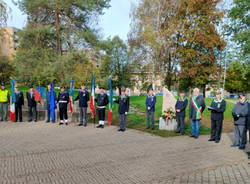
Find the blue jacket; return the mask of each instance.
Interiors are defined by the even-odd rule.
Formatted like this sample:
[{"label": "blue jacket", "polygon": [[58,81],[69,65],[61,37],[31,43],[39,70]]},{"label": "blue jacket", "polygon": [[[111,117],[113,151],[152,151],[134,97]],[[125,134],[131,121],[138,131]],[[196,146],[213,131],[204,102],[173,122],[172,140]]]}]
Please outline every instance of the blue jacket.
[{"label": "blue jacket", "polygon": [[185,111],[188,103],[188,99],[186,98],[183,99],[183,100],[179,98],[176,103],[175,108],[175,110],[179,109],[180,111],[181,112],[176,112],[176,115],[180,117],[185,117]]},{"label": "blue jacket", "polygon": [[[155,111],[156,97],[155,95],[149,96],[149,94],[146,98],[146,111],[149,112],[154,112]],[[150,110],[148,110],[148,107],[150,107]]]},{"label": "blue jacket", "polygon": [[79,107],[88,107],[89,96],[89,92],[87,90],[83,91],[81,91],[83,90],[79,91],[78,96],[76,97],[74,101],[79,100]]},{"label": "blue jacket", "polygon": [[250,102],[248,102],[248,111],[247,124],[247,129],[250,130]]},{"label": "blue jacket", "polygon": [[[46,101],[48,107],[50,104],[50,97],[51,91],[47,90],[46,93]],[[56,99],[56,94],[54,91],[54,97],[56,103],[57,97]]]},{"label": "blue jacket", "polygon": [[115,103],[119,104],[119,106],[118,110],[119,114],[124,114],[129,111],[129,96],[125,95],[123,96],[122,94],[118,99],[114,101]]}]

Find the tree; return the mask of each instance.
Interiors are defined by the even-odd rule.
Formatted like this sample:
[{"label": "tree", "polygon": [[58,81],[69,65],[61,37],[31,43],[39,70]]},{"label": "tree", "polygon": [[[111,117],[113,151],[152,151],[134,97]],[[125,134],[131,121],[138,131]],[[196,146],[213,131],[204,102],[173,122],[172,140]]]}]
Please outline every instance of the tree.
[{"label": "tree", "polygon": [[231,33],[233,37],[233,41],[235,41],[240,47],[242,51],[242,55],[243,55],[249,59],[250,49],[250,13],[249,15],[250,7],[250,1],[248,0],[234,0],[234,5],[230,11],[229,12],[229,19],[230,17],[232,22],[229,26],[229,30]]},{"label": "tree", "polygon": [[217,6],[220,0],[183,0],[179,10],[178,16],[183,25],[182,29],[180,31],[181,38],[180,39],[180,46],[178,49],[178,57],[180,60],[181,71],[179,77],[184,80],[188,80],[190,86],[198,86],[203,88],[203,92],[205,96],[206,85],[212,82],[215,78],[217,70],[217,60],[216,56],[222,51],[226,44],[222,39],[220,34],[217,31],[216,27],[223,16],[224,13],[219,10]]},{"label": "tree", "polygon": [[152,77],[151,78],[151,82],[155,88],[156,75],[160,76],[163,80],[162,83],[166,84],[170,90],[176,77],[178,60],[176,57],[176,50],[178,46],[179,36],[178,30],[180,25],[176,18],[176,16],[180,1],[168,0],[161,0],[157,1],[151,0],[142,0],[139,4],[137,8],[133,12],[132,17],[133,22],[132,23],[129,41],[131,47],[134,51],[134,61],[141,60],[141,65],[148,65],[148,67],[143,67],[148,70],[141,71],[143,76],[143,73],[150,73]]},{"label": "tree", "polygon": [[[48,83],[57,78],[58,85],[67,83],[71,75],[72,75],[71,79],[84,77],[78,70],[84,66],[84,71],[91,73],[93,69],[91,62],[91,58],[87,57],[88,50],[97,50],[100,39],[93,23],[94,23],[97,16],[103,13],[103,9],[109,7],[109,0],[26,0],[20,0],[18,3],[22,11],[27,14],[28,21],[26,28],[20,32],[20,44],[15,59],[17,71],[17,77],[21,80],[31,83]],[[79,72],[73,74],[72,76],[73,71],[77,71]],[[91,65],[90,67],[86,67],[86,65]]]},{"label": "tree", "polygon": [[101,74],[104,79],[107,80],[107,78],[111,76],[113,80],[113,88],[117,87],[119,90],[119,94],[121,91],[121,87],[130,87],[131,85],[131,76],[130,69],[131,71],[129,60],[129,54],[127,45],[124,43],[122,39],[117,36],[115,36],[115,37],[104,42],[104,47],[105,55],[103,55],[103,63],[101,66]]},{"label": "tree", "polygon": [[246,87],[244,83],[245,80],[244,75],[245,69],[243,65],[238,61],[234,61],[229,65],[227,73],[225,89],[230,92],[232,93],[235,92],[244,92]]}]

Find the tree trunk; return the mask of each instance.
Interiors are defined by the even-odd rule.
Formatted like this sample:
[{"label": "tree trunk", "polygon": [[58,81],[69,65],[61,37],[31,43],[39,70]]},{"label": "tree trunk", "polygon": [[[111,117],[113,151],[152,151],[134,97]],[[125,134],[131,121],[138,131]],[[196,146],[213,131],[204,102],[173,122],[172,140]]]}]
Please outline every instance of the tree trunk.
[{"label": "tree trunk", "polygon": [[62,46],[60,34],[60,13],[57,9],[55,16],[55,22],[56,30],[57,40],[56,47],[57,51],[61,56],[62,54]]},{"label": "tree trunk", "polygon": [[206,85],[203,85],[202,88],[203,93],[203,97],[206,98]]}]

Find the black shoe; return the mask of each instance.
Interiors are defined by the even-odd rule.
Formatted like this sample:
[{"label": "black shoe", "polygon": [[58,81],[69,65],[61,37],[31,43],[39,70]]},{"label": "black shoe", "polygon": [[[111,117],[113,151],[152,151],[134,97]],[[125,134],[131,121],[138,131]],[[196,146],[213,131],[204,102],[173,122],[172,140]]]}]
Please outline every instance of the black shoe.
[{"label": "black shoe", "polygon": [[221,141],[219,140],[215,140],[215,143],[219,143]]},{"label": "black shoe", "polygon": [[47,120],[46,123],[49,123],[51,121]]},{"label": "black shoe", "polygon": [[97,128],[102,128],[102,124],[101,126],[100,124],[95,127]]},{"label": "black shoe", "polygon": [[82,126],[84,125],[80,123],[79,125],[78,123],[78,126]]},{"label": "black shoe", "polygon": [[198,139],[200,137],[198,136],[194,136],[195,139]]},{"label": "black shoe", "polygon": [[32,120],[28,120],[28,122],[32,122]]},{"label": "black shoe", "polygon": [[101,125],[101,128],[104,128],[104,125]]},{"label": "black shoe", "polygon": [[189,137],[193,138],[196,136],[192,135]]},{"label": "black shoe", "polygon": [[66,125],[68,125],[67,121],[65,124]]},{"label": "black shoe", "polygon": [[175,133],[180,133],[180,131],[175,131]]},{"label": "black shoe", "polygon": [[60,121],[59,125],[63,125],[62,121],[61,123]]},{"label": "black shoe", "polygon": [[239,145],[233,144],[232,143],[231,147],[239,147]]},{"label": "black shoe", "polygon": [[240,150],[244,150],[245,148],[245,146],[240,146],[239,148]]},{"label": "black shoe", "polygon": [[145,129],[150,129],[150,127],[146,127]]},{"label": "black shoe", "polygon": [[215,139],[210,139],[207,141],[215,141]]},{"label": "black shoe", "polygon": [[117,131],[122,131],[122,129],[118,129]]},{"label": "black shoe", "polygon": [[154,130],[155,128],[156,127],[152,127],[151,130]]},{"label": "black shoe", "polygon": [[123,132],[124,132],[127,130],[125,129],[120,130]]},{"label": "black shoe", "polygon": [[85,128],[87,125],[87,123],[85,123],[84,126]]}]

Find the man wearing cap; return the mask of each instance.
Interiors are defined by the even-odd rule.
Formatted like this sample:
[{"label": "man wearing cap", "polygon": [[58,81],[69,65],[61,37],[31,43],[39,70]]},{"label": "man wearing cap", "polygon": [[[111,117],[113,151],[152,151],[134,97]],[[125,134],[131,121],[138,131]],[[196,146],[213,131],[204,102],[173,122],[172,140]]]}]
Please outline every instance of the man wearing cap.
[{"label": "man wearing cap", "polygon": [[154,92],[152,88],[148,89],[148,96],[147,94],[145,105],[146,103],[146,111],[147,121],[147,125],[146,129],[150,129],[150,125],[152,130],[153,128],[154,130],[154,115],[155,109],[156,99],[156,95],[155,97]]},{"label": "man wearing cap", "polygon": [[232,111],[232,116],[233,114],[235,128],[234,133],[234,144],[231,146],[234,147],[239,147],[239,149],[245,149],[246,142],[245,137],[246,139],[246,125],[248,114],[248,103],[244,94],[240,94],[242,95],[239,95],[239,100],[237,104],[234,107]]},{"label": "man wearing cap", "polygon": [[88,101],[90,100],[89,96],[89,92],[86,89],[85,85],[83,85],[85,84],[81,85],[81,90],[78,92],[78,96],[73,100],[75,101],[79,100],[79,104],[80,116],[80,122],[78,126],[85,126],[86,128],[87,124],[87,113]]},{"label": "man wearing cap", "polygon": [[0,121],[7,121],[8,119],[7,113],[8,111],[8,104],[10,101],[9,91],[6,88],[5,90],[5,86],[4,83],[1,83],[0,90]]},{"label": "man wearing cap", "polygon": [[121,94],[118,99],[114,100],[115,103],[119,104],[118,110],[120,122],[120,129],[119,127],[118,131],[122,131],[123,133],[126,129],[126,116],[129,110],[129,97],[126,93],[126,88],[122,88],[121,90]]},{"label": "man wearing cap", "polygon": [[26,93],[26,96],[28,104],[29,118],[28,122],[34,121],[35,123],[37,120],[37,103],[35,99],[35,95],[34,90],[32,86],[30,86],[29,90],[30,91]]},{"label": "man wearing cap", "polygon": [[180,92],[179,95],[179,97],[176,103],[175,108],[176,112],[177,128],[176,133],[179,133],[184,134],[185,116],[185,111],[188,103],[188,99],[185,96],[185,92]]},{"label": "man wearing cap", "polygon": [[95,100],[97,104],[98,115],[99,121],[99,126],[98,124],[97,128],[104,128],[105,117],[106,105],[108,105],[109,102],[107,94],[104,92],[104,88],[102,87],[100,87],[99,92],[99,94],[98,94],[96,99]]},{"label": "man wearing cap", "polygon": [[24,104],[24,97],[22,92],[20,91],[19,90],[18,86],[15,86],[15,119],[16,117],[15,122],[18,122],[19,119],[19,122],[22,122],[22,107]]},{"label": "man wearing cap", "polygon": [[207,109],[211,111],[211,130],[210,137],[209,141],[215,141],[215,143],[219,143],[219,142],[221,138],[222,128],[224,117],[224,113],[226,109],[226,102],[222,97],[221,91],[220,93],[219,90],[216,94],[216,96],[213,100],[209,108]]},{"label": "man wearing cap", "polygon": [[206,107],[204,99],[202,95],[200,95],[200,90],[197,88],[196,87],[193,91],[192,97],[190,99],[190,112],[189,110],[190,119],[192,123],[192,133],[191,137],[192,137],[197,139],[199,137],[200,121],[202,117],[202,114]]},{"label": "man wearing cap", "polygon": [[67,126],[68,124],[68,119],[67,106],[69,102],[69,94],[66,90],[65,92],[65,87],[61,87],[61,90],[58,95],[57,101],[59,104],[59,109],[60,121],[59,125],[63,125],[65,123]]}]

